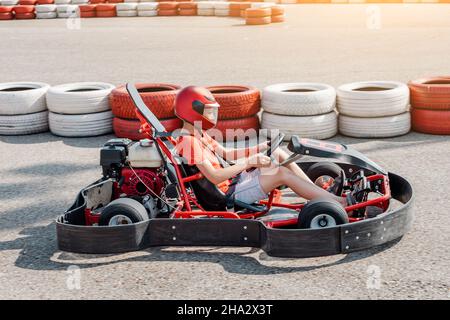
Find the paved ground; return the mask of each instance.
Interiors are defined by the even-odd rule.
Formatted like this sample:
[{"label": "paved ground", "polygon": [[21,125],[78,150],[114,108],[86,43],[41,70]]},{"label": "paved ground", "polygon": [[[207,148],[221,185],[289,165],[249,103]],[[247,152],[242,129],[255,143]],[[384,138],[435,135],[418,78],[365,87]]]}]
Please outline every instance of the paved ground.
[{"label": "paved ground", "polygon": [[[79,189],[99,177],[98,149],[110,136],[82,139],[64,139],[45,134],[22,137],[0,137],[0,282],[0,298],[131,298],[235,298],[240,299],[263,298],[285,299],[304,298],[347,298],[351,299],[420,298],[450,299],[450,279],[448,275],[450,264],[450,218],[448,213],[450,138],[413,133],[396,139],[364,140],[336,137],[332,139],[350,144],[393,172],[403,175],[411,181],[416,193],[416,220],[412,231],[396,243],[363,252],[315,259],[281,259],[268,257],[263,252],[249,248],[155,248],[141,252],[107,256],[95,256],[64,253],[56,251],[53,219],[70,205]],[[0,24],[2,67],[0,81],[44,81],[54,84],[78,81],[105,81],[117,84],[127,81],[163,81],[182,84],[249,83],[260,87],[272,83],[290,81],[320,81],[334,85],[357,80],[384,79],[405,81],[425,75],[450,73],[450,60],[446,58],[450,49],[450,7],[446,5],[381,5],[381,29],[373,29],[376,9],[369,9],[364,5],[305,5],[288,7],[288,22],[284,24],[250,28],[241,25],[241,20],[228,18],[127,18],[83,20],[81,30],[68,30],[64,21],[13,21]],[[81,289],[72,291],[66,283],[77,271],[66,271],[71,264],[81,268]],[[369,290],[367,282],[374,267],[380,269],[381,288]]]}]

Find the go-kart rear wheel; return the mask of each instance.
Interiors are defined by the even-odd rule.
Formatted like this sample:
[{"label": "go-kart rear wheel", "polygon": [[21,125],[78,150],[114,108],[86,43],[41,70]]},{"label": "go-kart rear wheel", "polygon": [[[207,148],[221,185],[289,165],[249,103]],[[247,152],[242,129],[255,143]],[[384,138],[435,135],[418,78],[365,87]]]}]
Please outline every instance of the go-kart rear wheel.
[{"label": "go-kart rear wheel", "polygon": [[111,226],[126,225],[144,221],[149,219],[147,211],[143,205],[137,201],[133,199],[127,198],[121,198],[115,200],[110,203],[102,210],[99,221],[99,225],[104,226]]},{"label": "go-kart rear wheel", "polygon": [[338,225],[344,224],[349,222],[347,213],[343,207],[337,202],[332,200],[324,199],[315,199],[307,203],[300,212],[298,223],[298,227],[302,229],[317,229],[329,227],[334,227]]},{"label": "go-kart rear wheel", "polygon": [[333,183],[335,178],[339,176],[342,169],[338,165],[334,163],[328,162],[318,162],[309,167],[306,173],[309,178],[317,185],[323,188],[329,186]]}]

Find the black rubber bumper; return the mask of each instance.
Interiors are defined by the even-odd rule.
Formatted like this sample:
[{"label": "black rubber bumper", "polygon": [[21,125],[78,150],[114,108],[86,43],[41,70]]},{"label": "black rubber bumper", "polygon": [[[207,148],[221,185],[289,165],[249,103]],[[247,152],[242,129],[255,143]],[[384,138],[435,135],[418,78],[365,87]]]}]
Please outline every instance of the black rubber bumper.
[{"label": "black rubber bumper", "polygon": [[[154,219],[131,225],[111,227],[86,226],[65,223],[63,215],[56,220],[57,241],[59,249],[63,251],[82,253],[102,254],[135,251],[154,246],[237,246],[262,248],[269,256],[288,257],[312,257],[323,256],[362,250],[380,245],[399,238],[407,232],[411,227],[413,219],[413,189],[407,180],[393,173],[389,173],[389,179],[392,196],[399,203],[395,208],[374,218],[335,227],[314,230],[306,229],[281,229],[267,228],[262,222],[255,220],[233,219]],[[338,163],[346,172],[350,174],[359,168],[352,165]],[[298,163],[304,170],[313,163]]]}]

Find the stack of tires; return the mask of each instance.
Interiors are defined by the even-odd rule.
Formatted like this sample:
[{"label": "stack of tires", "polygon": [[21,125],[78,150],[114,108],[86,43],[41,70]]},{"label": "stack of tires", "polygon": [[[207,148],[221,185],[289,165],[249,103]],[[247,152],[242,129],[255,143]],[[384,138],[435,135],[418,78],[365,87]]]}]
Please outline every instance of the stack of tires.
[{"label": "stack of tires", "polygon": [[36,8],[36,18],[39,19],[53,19],[57,17],[57,6],[53,4],[45,4],[43,5],[37,5]]},{"label": "stack of tires", "polygon": [[314,83],[285,83],[271,85],[263,89],[262,106],[264,111],[262,115],[262,128],[267,129],[277,129],[286,135],[284,140],[289,140],[292,135],[297,135],[304,138],[323,139],[330,138],[337,134],[337,114],[335,110],[336,98],[336,93],[334,88],[326,84]]},{"label": "stack of tires", "polygon": [[35,19],[36,15],[35,14],[35,6],[33,5],[19,5],[13,7],[14,14],[16,19]]},{"label": "stack of tires", "polygon": [[246,9],[251,8],[251,3],[249,3],[241,2],[240,5],[240,17],[245,18],[246,16]]},{"label": "stack of tires", "polygon": [[260,127],[260,123],[257,114],[261,108],[261,104],[260,91],[256,88],[251,86],[235,85],[225,85],[221,86],[212,86],[206,87],[213,95],[220,105],[217,124],[215,128],[220,134],[221,138],[213,134],[216,138],[220,138],[227,141],[240,140],[247,137],[251,138],[257,135]]},{"label": "stack of tires", "polygon": [[0,5],[0,20],[10,20],[14,19],[14,15],[13,8],[12,6],[6,6],[2,5],[1,7]]},{"label": "stack of tires", "polygon": [[228,2],[216,2],[214,5],[214,15],[217,16],[229,16],[230,14],[230,3]]},{"label": "stack of tires", "polygon": [[249,8],[245,10],[245,17],[246,21],[245,21],[247,25],[261,25],[270,24],[271,22],[271,16],[272,12],[270,7],[262,7],[260,8]]},{"label": "stack of tires", "polygon": [[116,13],[117,17],[136,17],[137,15],[137,3],[117,3],[116,8]]},{"label": "stack of tires", "polygon": [[138,16],[143,17],[148,17],[157,16],[158,14],[158,3],[150,2],[149,2],[138,3],[137,8]]},{"label": "stack of tires", "polygon": [[241,15],[240,3],[238,2],[231,2],[229,8],[229,16],[234,17],[240,17]]},{"label": "stack of tires", "polygon": [[200,16],[214,16],[215,14],[214,2],[209,2],[205,1],[207,2],[197,2],[197,15]]},{"label": "stack of tires", "polygon": [[50,130],[54,135],[66,137],[83,137],[96,136],[106,134],[112,132],[112,120],[113,116],[109,104],[109,95],[114,86],[108,83],[90,82],[66,84],[51,87],[48,91],[46,97],[49,114],[49,124]]},{"label": "stack of tires", "polygon": [[411,98],[412,129],[418,132],[443,135],[450,135],[450,77],[435,77],[416,80],[409,82]]},{"label": "stack of tires", "polygon": [[[181,87],[177,85],[157,83],[137,83],[136,87],[146,105],[161,122],[168,132],[173,131],[182,126],[182,122],[175,116],[174,109],[175,98],[178,92]],[[139,140],[146,137],[139,132],[140,124],[135,112],[136,108],[124,85],[116,87],[111,93],[110,98],[110,104],[115,117],[113,120],[113,128],[116,136],[122,138],[128,138],[132,140]]]},{"label": "stack of tires", "polygon": [[57,8],[57,17],[60,18],[69,18],[76,17],[79,15],[79,11],[78,6],[74,5],[66,4],[62,4],[64,5],[58,5]]},{"label": "stack of tires", "polygon": [[91,18],[96,17],[96,4],[84,4],[79,6],[80,13],[80,17],[83,18]]},{"label": "stack of tires", "polygon": [[179,2],[179,15],[182,16],[196,16],[197,14],[197,3],[193,2]]},{"label": "stack of tires", "polygon": [[393,137],[406,134],[410,131],[411,123],[411,119],[409,111],[409,88],[403,83],[392,81],[368,81],[345,84],[339,87],[337,91],[337,103],[339,114],[339,130],[341,134],[348,136],[362,138],[380,138]]},{"label": "stack of tires", "polygon": [[278,5],[276,6],[272,6],[271,9],[271,23],[277,23],[284,22],[285,18],[285,14],[284,9],[282,6],[278,6]]},{"label": "stack of tires", "polygon": [[20,135],[38,133],[48,131],[48,114],[45,97],[46,93],[50,86],[44,83],[22,82],[4,83],[0,84],[0,135]]},{"label": "stack of tires", "polygon": [[112,3],[98,3],[96,7],[96,16],[99,17],[116,17],[116,4]]},{"label": "stack of tires", "polygon": [[171,1],[173,2],[160,2],[158,8],[158,15],[161,16],[177,16],[178,14],[178,2]]}]

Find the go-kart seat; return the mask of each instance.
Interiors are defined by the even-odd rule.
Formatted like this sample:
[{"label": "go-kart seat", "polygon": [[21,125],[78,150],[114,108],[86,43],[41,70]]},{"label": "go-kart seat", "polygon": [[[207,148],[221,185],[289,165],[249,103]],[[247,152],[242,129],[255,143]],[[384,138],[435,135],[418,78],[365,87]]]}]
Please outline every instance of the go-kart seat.
[{"label": "go-kart seat", "polygon": [[[234,208],[235,212],[245,209],[249,211],[257,212],[265,209],[265,206],[256,203],[254,204],[248,204],[235,199],[231,204],[227,202],[227,198],[224,192],[223,192],[214,184],[205,178],[191,181],[189,183],[192,188],[198,202],[206,211],[226,211]],[[184,161],[180,161],[180,167],[182,172],[185,177],[194,175],[200,172],[198,168],[194,165],[189,165]],[[181,156],[176,158],[182,160]]]}]

